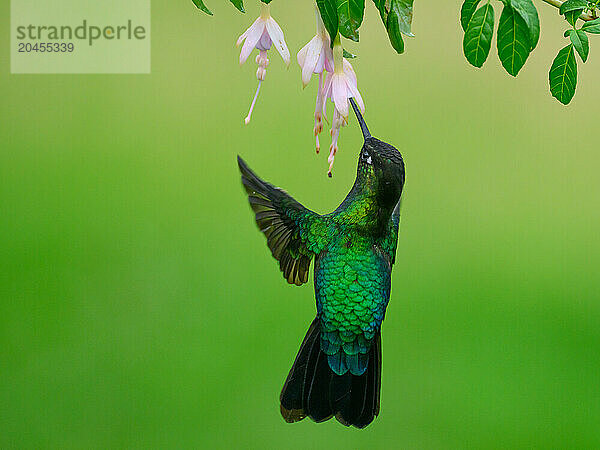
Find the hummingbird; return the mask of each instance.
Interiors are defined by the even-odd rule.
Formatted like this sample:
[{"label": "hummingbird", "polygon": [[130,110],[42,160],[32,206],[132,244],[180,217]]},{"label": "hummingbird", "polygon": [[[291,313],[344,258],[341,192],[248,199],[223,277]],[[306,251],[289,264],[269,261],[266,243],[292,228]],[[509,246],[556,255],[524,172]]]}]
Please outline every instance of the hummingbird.
[{"label": "hummingbird", "polygon": [[308,417],[318,423],[335,417],[342,425],[364,428],[378,416],[380,408],[381,370],[381,327],[390,297],[392,268],[394,264],[399,232],[401,196],[405,180],[405,168],[402,156],[396,148],[372,136],[354,100],[350,100],[364,137],[354,185],[336,210],[328,214],[320,215],[306,208],[283,190],[259,178],[238,155],[242,183],[259,229],[266,237],[268,246],[288,284],[302,285],[308,281],[310,264],[314,259],[314,287],[317,313],[304,338],[280,395],[280,412],[286,422],[293,423]]}]

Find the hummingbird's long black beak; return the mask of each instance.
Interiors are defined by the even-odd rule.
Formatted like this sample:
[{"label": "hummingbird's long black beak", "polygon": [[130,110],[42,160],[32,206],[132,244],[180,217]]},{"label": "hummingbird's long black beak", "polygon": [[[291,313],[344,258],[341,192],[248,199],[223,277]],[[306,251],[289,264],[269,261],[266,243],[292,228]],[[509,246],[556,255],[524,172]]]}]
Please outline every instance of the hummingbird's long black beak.
[{"label": "hummingbird's long black beak", "polygon": [[360,111],[353,98],[349,99],[353,109],[361,128],[365,141],[371,136],[370,132],[364,120]]}]

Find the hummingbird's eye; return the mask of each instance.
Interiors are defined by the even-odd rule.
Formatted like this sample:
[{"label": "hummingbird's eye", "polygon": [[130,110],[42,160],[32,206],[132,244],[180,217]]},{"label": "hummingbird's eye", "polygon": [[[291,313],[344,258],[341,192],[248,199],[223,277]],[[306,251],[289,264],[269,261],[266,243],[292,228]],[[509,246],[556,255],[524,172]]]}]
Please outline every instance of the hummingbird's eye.
[{"label": "hummingbird's eye", "polygon": [[362,158],[365,163],[371,165],[372,163],[372,159],[370,155],[366,152],[363,152],[362,154]]}]

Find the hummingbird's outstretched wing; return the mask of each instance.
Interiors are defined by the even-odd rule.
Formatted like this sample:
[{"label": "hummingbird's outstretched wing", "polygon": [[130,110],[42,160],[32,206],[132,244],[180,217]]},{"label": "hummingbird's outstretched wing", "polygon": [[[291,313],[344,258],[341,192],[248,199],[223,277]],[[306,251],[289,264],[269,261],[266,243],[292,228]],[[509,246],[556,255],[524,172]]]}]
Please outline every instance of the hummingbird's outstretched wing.
[{"label": "hummingbird's outstretched wing", "polygon": [[255,220],[261,232],[266,236],[268,245],[274,258],[279,261],[280,268],[288,283],[299,285],[307,282],[310,263],[315,254],[320,252],[327,236],[325,218],[307,209],[282,190],[259,178],[238,155],[238,163],[242,177],[242,183],[248,195],[249,203],[255,213]]},{"label": "hummingbird's outstretched wing", "polygon": [[388,228],[381,242],[381,247],[391,268],[395,262],[396,253],[400,220],[401,198],[396,205],[392,213],[388,226]]}]

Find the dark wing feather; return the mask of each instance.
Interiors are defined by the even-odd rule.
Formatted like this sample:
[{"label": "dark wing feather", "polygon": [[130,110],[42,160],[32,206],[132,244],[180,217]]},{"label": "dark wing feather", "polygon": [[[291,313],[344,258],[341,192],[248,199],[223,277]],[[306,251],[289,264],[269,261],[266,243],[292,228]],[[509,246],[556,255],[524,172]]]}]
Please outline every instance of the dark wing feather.
[{"label": "dark wing feather", "polygon": [[313,228],[322,217],[306,208],[282,190],[259,178],[238,155],[238,163],[244,188],[248,194],[249,203],[255,213],[255,219],[260,231],[267,237],[267,244],[274,258],[279,261],[280,269],[288,283],[299,285],[307,282],[310,264],[313,257],[318,250],[319,244],[318,236],[314,235]]}]

